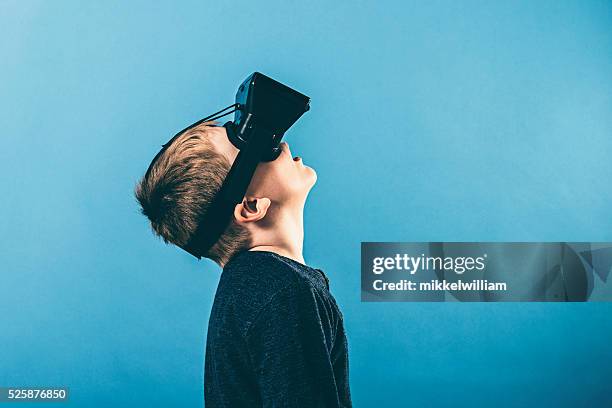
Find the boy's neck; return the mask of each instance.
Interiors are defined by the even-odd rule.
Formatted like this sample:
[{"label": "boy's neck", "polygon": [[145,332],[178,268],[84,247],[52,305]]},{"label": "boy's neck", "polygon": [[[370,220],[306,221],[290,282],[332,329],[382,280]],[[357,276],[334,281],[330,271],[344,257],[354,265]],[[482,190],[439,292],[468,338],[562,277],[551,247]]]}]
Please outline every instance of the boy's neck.
[{"label": "boy's neck", "polygon": [[290,210],[279,210],[278,214],[275,214],[275,227],[267,231],[261,230],[257,232],[252,247],[248,249],[251,251],[270,251],[294,260],[303,264],[306,264],[303,255],[303,239],[304,235],[303,228],[303,208]]}]

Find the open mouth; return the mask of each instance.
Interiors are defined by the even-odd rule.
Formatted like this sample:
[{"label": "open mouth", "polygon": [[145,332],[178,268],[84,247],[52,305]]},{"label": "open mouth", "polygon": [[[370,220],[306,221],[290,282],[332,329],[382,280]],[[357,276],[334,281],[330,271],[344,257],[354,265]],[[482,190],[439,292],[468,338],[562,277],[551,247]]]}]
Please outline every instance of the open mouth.
[{"label": "open mouth", "polygon": [[296,157],[293,157],[293,161],[296,161],[297,162],[301,160],[302,159],[298,156],[294,156]]}]

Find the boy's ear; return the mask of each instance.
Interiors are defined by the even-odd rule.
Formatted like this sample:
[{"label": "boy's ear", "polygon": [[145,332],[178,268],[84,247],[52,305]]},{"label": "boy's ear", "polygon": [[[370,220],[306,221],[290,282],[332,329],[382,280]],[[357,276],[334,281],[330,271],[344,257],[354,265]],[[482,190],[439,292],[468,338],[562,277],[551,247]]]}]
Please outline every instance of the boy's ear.
[{"label": "boy's ear", "polygon": [[238,222],[242,222],[244,223],[257,221],[264,218],[271,204],[271,200],[268,198],[257,198],[245,197],[242,202],[236,205],[234,211],[234,216]]}]

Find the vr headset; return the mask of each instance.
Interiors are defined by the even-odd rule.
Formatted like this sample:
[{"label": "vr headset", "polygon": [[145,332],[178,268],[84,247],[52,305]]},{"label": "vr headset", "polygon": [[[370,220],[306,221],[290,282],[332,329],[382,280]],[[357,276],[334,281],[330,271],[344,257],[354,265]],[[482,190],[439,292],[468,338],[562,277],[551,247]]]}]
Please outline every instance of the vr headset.
[{"label": "vr headset", "polygon": [[263,161],[272,161],[278,158],[281,152],[279,145],[286,131],[309,109],[310,98],[258,72],[251,74],[239,87],[236,96],[235,103],[195,123],[180,131],[166,143],[153,159],[145,175],[146,180],[155,162],[174,141],[185,132],[207,121],[215,120],[235,112],[234,120],[226,122],[223,126],[226,130],[229,141],[240,151],[221,187],[204,214],[198,221],[198,227],[188,243],[180,247],[199,259],[207,254],[208,250],[216,243],[231,221],[235,206],[242,201],[258,164]]}]

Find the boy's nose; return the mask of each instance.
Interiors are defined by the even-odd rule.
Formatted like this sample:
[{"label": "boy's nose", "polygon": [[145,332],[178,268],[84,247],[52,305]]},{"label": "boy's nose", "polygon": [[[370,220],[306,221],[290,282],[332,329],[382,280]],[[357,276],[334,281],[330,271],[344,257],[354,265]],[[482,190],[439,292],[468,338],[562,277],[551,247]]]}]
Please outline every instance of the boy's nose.
[{"label": "boy's nose", "polygon": [[290,151],[288,143],[287,143],[283,141],[283,142],[280,143],[281,148],[286,151],[286,152],[290,154]]}]

